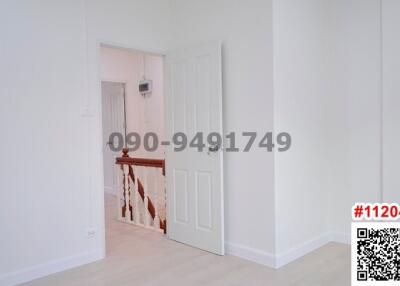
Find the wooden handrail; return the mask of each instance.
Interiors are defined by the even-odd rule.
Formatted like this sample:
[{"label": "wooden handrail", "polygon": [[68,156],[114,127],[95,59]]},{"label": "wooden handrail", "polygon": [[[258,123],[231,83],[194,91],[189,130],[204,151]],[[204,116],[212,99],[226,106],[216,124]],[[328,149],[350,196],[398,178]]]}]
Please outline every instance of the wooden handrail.
[{"label": "wooden handrail", "polygon": [[127,148],[124,148],[122,157],[117,157],[116,160],[116,164],[123,165],[125,164],[130,165],[140,166],[151,167],[160,168],[162,169],[162,173],[165,177],[165,160],[159,159],[138,158],[129,157]]}]

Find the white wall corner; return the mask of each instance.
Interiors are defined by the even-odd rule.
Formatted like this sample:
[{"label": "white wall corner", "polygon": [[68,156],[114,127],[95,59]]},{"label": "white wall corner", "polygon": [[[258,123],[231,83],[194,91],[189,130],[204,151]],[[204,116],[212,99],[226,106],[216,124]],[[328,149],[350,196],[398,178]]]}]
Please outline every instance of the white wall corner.
[{"label": "white wall corner", "polygon": [[334,242],[346,244],[351,244],[351,235],[346,233],[333,232],[329,235],[331,236],[331,241]]},{"label": "white wall corner", "polygon": [[225,243],[225,248],[226,254],[232,255],[247,260],[263,265],[273,268],[275,268],[275,256],[271,253],[266,252],[264,251],[239,244],[228,242]]},{"label": "white wall corner", "polygon": [[351,244],[351,237],[349,234],[334,232],[328,232],[318,237],[305,242],[281,254],[276,255],[275,262],[276,268],[279,268],[302,257],[303,256],[314,251],[323,246],[331,242],[341,243],[346,244]]},{"label": "white wall corner", "polygon": [[10,286],[30,281],[56,273],[80,266],[86,264],[100,260],[105,258],[105,254],[102,249],[98,249],[93,251],[81,253],[73,256],[58,259],[34,266],[19,270],[19,271],[4,274],[0,276],[0,286]]},{"label": "white wall corner", "polygon": [[275,262],[276,268],[279,268],[289,263],[294,261],[303,256],[313,251],[314,251],[330,242],[331,242],[331,235],[327,233],[298,245],[289,250],[282,253],[276,255]]}]

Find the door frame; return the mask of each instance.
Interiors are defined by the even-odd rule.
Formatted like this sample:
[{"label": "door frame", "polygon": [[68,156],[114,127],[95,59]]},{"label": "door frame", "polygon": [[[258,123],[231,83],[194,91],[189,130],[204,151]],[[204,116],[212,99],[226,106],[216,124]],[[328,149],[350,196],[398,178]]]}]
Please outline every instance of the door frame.
[{"label": "door frame", "polygon": [[[127,79],[105,79],[101,78],[100,68],[101,66],[101,48],[106,47],[138,52],[160,56],[163,58],[164,66],[163,76],[165,80],[165,68],[166,56],[168,51],[164,50],[159,50],[134,44],[133,45],[101,39],[96,39],[94,54],[95,58],[92,63],[96,66],[90,65],[90,61],[89,59],[88,68],[92,67],[96,81],[94,87],[94,82],[90,81],[90,71],[88,71],[88,94],[92,94],[95,103],[91,106],[90,99],[84,99],[83,102],[89,102],[83,109],[82,116],[85,117],[90,117],[94,115],[96,124],[100,129],[100,133],[97,141],[101,143],[102,147],[103,136],[102,115],[101,80],[124,82],[126,87]],[[99,237],[103,248],[101,249],[103,258],[106,258],[106,244],[105,221],[104,182],[103,173],[104,175],[104,168],[103,155],[101,152],[100,161],[100,169],[91,169],[91,180],[101,179],[98,183],[101,191],[100,200],[96,202],[93,202],[93,216],[99,215]],[[163,90],[164,102],[164,130],[167,130],[167,123],[171,117],[167,114],[166,103],[167,101],[165,97],[167,93],[165,81],[164,84]],[[222,177],[222,181],[223,193],[225,193],[224,187],[225,177],[225,173],[223,170]],[[90,197],[95,198],[94,193],[98,191],[92,187]],[[167,210],[166,215],[167,221],[171,218]],[[225,127],[224,117],[222,115],[222,126]],[[224,111],[224,102],[222,98],[221,107]],[[94,90],[93,95],[90,91],[91,86]],[[97,113],[91,110],[97,107]],[[223,200],[224,208],[225,209],[226,200]],[[169,238],[167,227],[166,237]],[[225,234],[223,234],[224,238],[223,242],[225,245]],[[92,49],[88,48],[88,54]],[[225,160],[225,156],[223,156],[223,163]],[[96,211],[96,206],[100,209]],[[222,85],[223,83],[223,74],[222,76]]]}]

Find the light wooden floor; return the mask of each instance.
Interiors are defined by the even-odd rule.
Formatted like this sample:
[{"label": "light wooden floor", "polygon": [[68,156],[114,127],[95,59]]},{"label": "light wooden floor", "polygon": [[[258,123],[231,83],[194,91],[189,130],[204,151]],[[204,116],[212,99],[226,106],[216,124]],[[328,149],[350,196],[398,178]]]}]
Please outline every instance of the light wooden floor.
[{"label": "light wooden floor", "polygon": [[160,234],[151,231],[117,222],[114,218],[115,214],[115,207],[114,200],[106,196],[107,259],[40,279],[23,285],[40,286],[114,286],[137,285],[155,286],[182,285],[187,286],[202,285],[209,285],[272,286],[290,285],[301,286],[343,286],[350,285],[350,246],[332,243],[278,270],[273,269],[231,256],[220,257],[167,239]]}]

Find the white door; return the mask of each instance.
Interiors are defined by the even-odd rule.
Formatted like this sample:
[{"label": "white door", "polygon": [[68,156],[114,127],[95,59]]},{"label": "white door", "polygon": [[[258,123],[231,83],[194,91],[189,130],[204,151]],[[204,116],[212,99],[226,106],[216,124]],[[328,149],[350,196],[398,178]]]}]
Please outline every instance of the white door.
[{"label": "white door", "polygon": [[[223,162],[223,152],[210,147],[207,143],[207,137],[212,131],[222,135],[222,91],[221,68],[221,44],[213,44],[171,53],[166,56],[166,122],[167,138],[173,138],[174,134],[182,131],[188,138],[188,146],[182,151],[173,150],[176,146],[172,144],[166,149],[167,209],[167,229],[169,238],[205,250],[222,255],[224,254]],[[206,147],[201,151],[193,147],[189,147],[190,142],[198,132],[202,132]]]},{"label": "white door", "polygon": [[103,154],[104,176],[104,187],[106,192],[116,195],[118,190],[118,168],[115,163],[115,159],[122,154],[112,150],[110,145],[112,144],[116,147],[124,142],[117,142],[122,138],[114,136],[110,138],[111,133],[117,132],[124,136],[124,83],[108,82],[103,81],[101,86],[102,90],[102,109],[103,131]]}]

